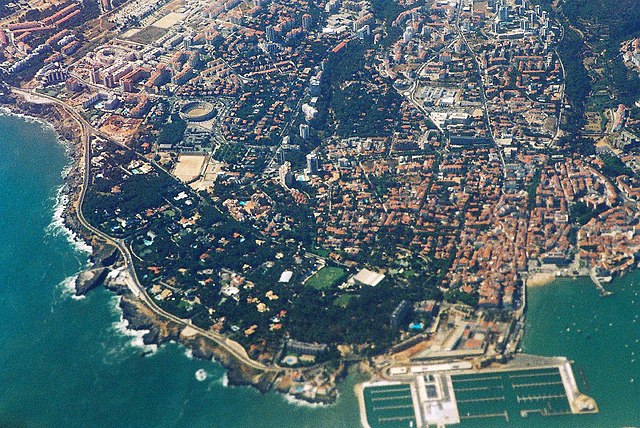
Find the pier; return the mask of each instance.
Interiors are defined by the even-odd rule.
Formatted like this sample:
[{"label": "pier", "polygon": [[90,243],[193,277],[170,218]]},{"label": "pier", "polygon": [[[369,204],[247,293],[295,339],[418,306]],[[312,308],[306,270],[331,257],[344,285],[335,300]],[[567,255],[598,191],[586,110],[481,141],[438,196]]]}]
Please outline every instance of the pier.
[{"label": "pier", "polygon": [[507,411],[505,411],[501,413],[491,413],[470,415],[461,416],[461,419],[480,419],[487,418],[504,417],[507,423],[508,421],[509,423],[509,417]]},{"label": "pier", "polygon": [[553,370],[549,371],[538,371],[530,373],[526,373],[514,375],[509,375],[510,380],[511,379],[527,378],[536,377],[541,377],[556,374],[556,370]]},{"label": "pier", "polygon": [[521,410],[520,414],[522,418],[527,418],[530,413],[538,414],[542,416],[554,416],[569,415],[573,413],[570,411],[550,411],[545,408],[543,409],[533,409]]},{"label": "pier", "polygon": [[384,417],[378,418],[379,423],[380,422],[391,422],[408,421],[413,419],[413,416],[399,416],[395,417]]},{"label": "pier", "polygon": [[387,406],[373,407],[373,410],[393,410],[402,409],[413,408],[413,405],[411,404],[407,405],[399,405]]},{"label": "pier", "polygon": [[406,398],[411,398],[411,395],[409,394],[410,395],[392,396],[384,397],[380,397],[372,398],[372,402],[382,401],[393,400],[401,399]]},{"label": "pier", "polygon": [[488,377],[479,377],[471,379],[464,379],[457,381],[460,382],[479,382],[491,380],[499,380],[501,379],[500,376],[490,376]]},{"label": "pier", "polygon": [[370,392],[373,394],[385,394],[397,392],[403,392],[406,390],[403,388],[387,388],[383,389],[380,389],[372,391]]},{"label": "pier", "polygon": [[484,386],[482,387],[477,387],[461,388],[457,389],[458,392],[475,391],[484,391],[496,389],[504,389],[504,385],[499,385],[495,387]]},{"label": "pier", "polygon": [[459,403],[472,403],[487,402],[504,401],[506,400],[504,396],[499,396],[497,397],[478,398],[472,399],[460,400],[456,401]]},{"label": "pier", "polygon": [[558,385],[562,385],[562,381],[559,381],[555,382],[539,382],[535,383],[519,384],[512,384],[513,389],[514,388],[525,388],[535,386],[541,386]]},{"label": "pier", "polygon": [[518,403],[523,402],[541,401],[546,400],[560,398],[567,398],[565,394],[545,394],[547,395],[543,395],[521,396],[516,396]]},{"label": "pier", "polygon": [[609,296],[613,294],[613,292],[609,291],[606,290],[603,286],[600,280],[595,273],[593,269],[589,269],[589,275],[591,279],[594,283],[599,292],[601,297],[605,297]]}]

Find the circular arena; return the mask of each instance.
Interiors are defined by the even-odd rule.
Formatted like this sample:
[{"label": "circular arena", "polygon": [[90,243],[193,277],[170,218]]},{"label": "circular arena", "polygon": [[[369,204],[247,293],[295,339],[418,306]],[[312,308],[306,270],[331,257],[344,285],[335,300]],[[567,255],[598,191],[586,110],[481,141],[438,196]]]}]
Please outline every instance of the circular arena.
[{"label": "circular arena", "polygon": [[193,101],[189,102],[182,106],[180,113],[181,117],[185,120],[193,122],[199,122],[206,121],[213,118],[215,116],[216,112],[214,105],[208,102],[204,101]]}]

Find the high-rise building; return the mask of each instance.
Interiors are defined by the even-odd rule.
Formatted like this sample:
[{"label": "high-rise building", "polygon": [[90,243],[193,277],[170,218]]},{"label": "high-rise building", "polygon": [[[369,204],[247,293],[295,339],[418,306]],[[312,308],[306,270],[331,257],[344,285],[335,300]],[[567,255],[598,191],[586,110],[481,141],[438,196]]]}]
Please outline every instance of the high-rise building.
[{"label": "high-rise building", "polygon": [[309,153],[306,157],[307,163],[307,170],[309,175],[318,175],[320,169],[319,166],[319,160],[316,154],[312,152],[313,153]]},{"label": "high-rise building", "polygon": [[102,83],[101,81],[99,72],[97,68],[92,68],[90,71],[90,79],[91,83],[95,84],[99,84]]},{"label": "high-rise building", "polygon": [[112,9],[112,5],[110,0],[101,0],[100,4],[101,4],[103,12],[106,12],[111,10]]},{"label": "high-rise building", "polygon": [[338,11],[340,7],[340,3],[336,0],[331,0],[325,4],[325,12],[328,13],[334,13]]},{"label": "high-rise building", "polygon": [[66,89],[73,92],[81,92],[83,88],[82,85],[77,78],[73,77],[71,77],[66,80]]},{"label": "high-rise building", "polygon": [[370,26],[367,24],[357,30],[357,35],[359,39],[364,40],[370,35]]},{"label": "high-rise building", "polygon": [[408,26],[407,26],[403,34],[403,41],[406,43],[410,41],[413,36],[413,31],[412,27]]},{"label": "high-rise building", "polygon": [[501,6],[499,10],[499,17],[500,21],[506,22],[509,21],[509,14],[508,7],[506,6]]},{"label": "high-rise building", "polygon": [[300,124],[299,129],[299,136],[305,140],[309,138],[310,136],[310,129],[309,125],[305,124]]},{"label": "high-rise building", "polygon": [[411,314],[412,310],[411,305],[406,300],[402,300],[399,305],[395,308],[390,317],[390,324],[392,328],[399,328],[403,326],[408,320]]},{"label": "high-rise building", "polygon": [[313,96],[320,96],[321,94],[321,79],[319,75],[311,77],[309,85],[310,90],[310,94]]},{"label": "high-rise building", "polygon": [[104,83],[107,87],[111,88],[115,87],[115,79],[113,75],[114,74],[108,73],[110,74],[106,74],[104,78]]},{"label": "high-rise building", "polygon": [[272,25],[268,25],[266,28],[266,37],[268,41],[273,42],[275,39],[275,30],[273,26]]},{"label": "high-rise building", "polygon": [[305,31],[309,31],[311,28],[313,22],[312,20],[312,16],[309,14],[304,14],[302,17],[302,26]]}]

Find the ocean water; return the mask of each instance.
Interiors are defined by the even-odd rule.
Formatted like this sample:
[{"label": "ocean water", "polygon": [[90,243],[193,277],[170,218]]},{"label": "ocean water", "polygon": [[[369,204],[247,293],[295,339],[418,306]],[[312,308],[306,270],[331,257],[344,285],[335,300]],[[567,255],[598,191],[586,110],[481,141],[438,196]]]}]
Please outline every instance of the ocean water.
[{"label": "ocean water", "polygon": [[0,427],[357,427],[359,418],[353,388],[358,376],[353,376],[341,386],[339,401],[335,405],[313,408],[306,405],[288,403],[284,396],[274,393],[262,394],[249,387],[227,387],[223,368],[218,363],[192,359],[182,346],[171,344],[162,347],[149,356],[143,357],[140,336],[127,331],[117,307],[117,297],[102,289],[94,290],[86,298],[73,299],[69,287],[78,271],[86,264],[87,252],[69,242],[69,237],[54,220],[58,190],[63,183],[61,175],[69,160],[53,131],[15,116],[0,116],[0,324]]},{"label": "ocean water", "polygon": [[[353,386],[361,378],[353,374],[340,386],[340,397],[335,405],[319,407],[289,403],[285,397],[275,393],[261,394],[251,388],[226,386],[224,371],[216,362],[194,360],[183,347],[172,343],[143,358],[140,335],[127,330],[117,307],[117,297],[102,289],[94,290],[86,298],[74,299],[70,289],[74,276],[86,264],[87,254],[60,226],[56,216],[59,212],[59,189],[63,182],[61,174],[70,161],[53,131],[15,116],[0,116],[0,339],[0,427],[359,427],[359,417]],[[550,355],[567,355],[583,368],[589,387],[587,393],[598,400],[602,413],[595,416],[544,418],[539,426],[612,427],[640,425],[639,353],[639,274],[633,274],[613,284],[614,296],[602,300],[588,281],[567,281],[532,290],[527,333],[523,346],[525,351]]]},{"label": "ocean water", "polygon": [[[510,421],[506,425],[504,419],[479,419],[463,423],[461,427],[494,427],[503,425],[512,427],[607,428],[640,427],[640,272],[636,271],[606,286],[616,294],[604,298],[600,296],[590,279],[560,279],[548,285],[530,288],[525,336],[521,345],[523,352],[549,356],[564,356],[573,361],[574,376],[581,392],[595,399],[601,411],[597,414],[543,417],[534,414],[525,419],[520,417],[517,409],[509,409]],[[531,408],[539,408],[538,403],[532,403]]]},{"label": "ocean water", "polygon": [[551,418],[554,425],[566,427],[640,427],[640,272],[636,271],[607,285],[607,289],[614,292],[613,296],[601,297],[589,279],[561,279],[549,285],[532,289],[530,295],[527,328],[522,347],[525,352],[554,356],[565,356],[573,361],[574,374],[581,391],[595,399],[600,409],[600,414]]}]

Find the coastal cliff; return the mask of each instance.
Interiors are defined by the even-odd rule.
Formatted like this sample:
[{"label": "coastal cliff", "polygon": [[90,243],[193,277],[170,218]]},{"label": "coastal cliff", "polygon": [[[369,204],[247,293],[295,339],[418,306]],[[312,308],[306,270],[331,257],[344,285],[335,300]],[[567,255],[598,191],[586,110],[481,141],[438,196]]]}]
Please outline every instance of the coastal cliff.
[{"label": "coastal cliff", "polygon": [[211,340],[196,334],[194,330],[189,327],[184,327],[170,320],[161,319],[142,302],[129,293],[124,293],[119,304],[125,318],[128,322],[128,327],[135,330],[147,330],[143,337],[144,343],[160,345],[169,341],[178,342],[192,350],[194,357],[202,359],[214,359],[227,369],[227,377],[230,385],[244,385],[254,387],[263,393],[269,391],[279,375],[279,371],[261,371],[240,363],[237,359],[219,347]]},{"label": "coastal cliff", "polygon": [[104,268],[94,268],[96,269],[91,269],[81,272],[78,276],[75,283],[75,294],[79,296],[84,295],[89,291],[101,285],[106,277],[108,273],[108,269]]},{"label": "coastal cliff", "polygon": [[[78,205],[85,171],[83,166],[84,154],[84,147],[79,137],[81,132],[77,123],[67,112],[53,104],[33,102],[17,97],[10,103],[4,103],[3,107],[15,114],[35,118],[53,126],[72,161],[64,176],[65,185],[60,194],[63,205],[62,218],[66,227],[75,240],[83,241],[92,248],[89,257],[90,267],[79,274],[76,283],[76,295],[82,295],[97,287],[101,286],[121,296],[119,305],[130,329],[146,331],[143,337],[144,343],[161,345],[169,341],[179,342],[192,351],[195,358],[214,359],[226,369],[229,385],[251,386],[263,393],[273,389],[309,402],[329,403],[335,401],[335,393],[326,395],[326,399],[318,399],[295,394],[282,387],[281,381],[292,376],[291,372],[284,369],[259,369],[246,364],[211,339],[202,336],[193,329],[158,315],[140,299],[134,296],[127,286],[118,281],[111,280],[110,273],[119,268],[119,263],[122,259],[119,251],[111,245],[105,243],[82,225],[78,218]],[[321,371],[322,367],[316,367],[313,372]]]}]

